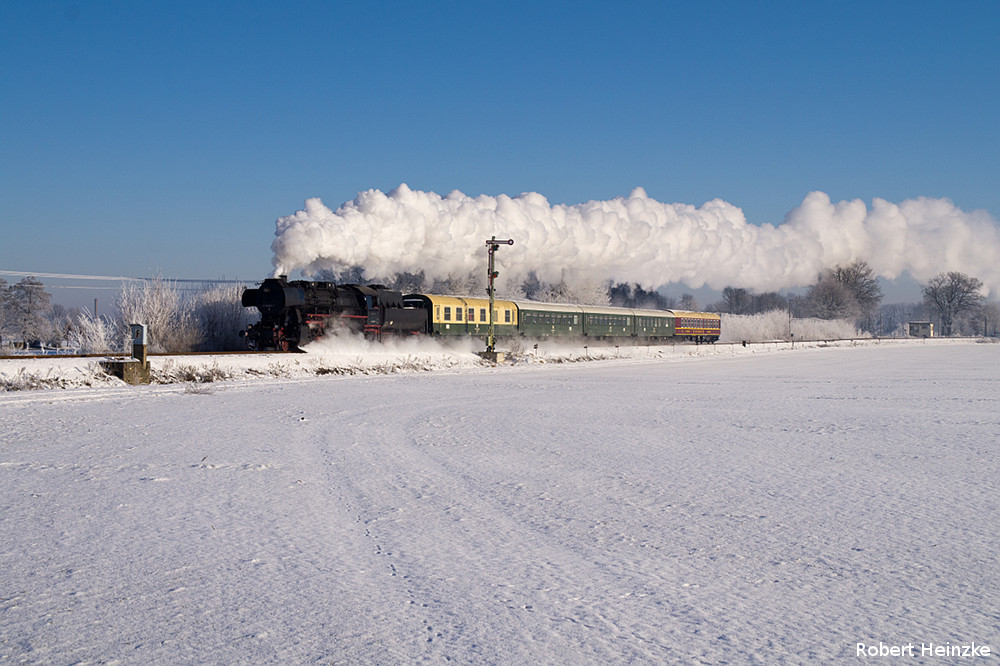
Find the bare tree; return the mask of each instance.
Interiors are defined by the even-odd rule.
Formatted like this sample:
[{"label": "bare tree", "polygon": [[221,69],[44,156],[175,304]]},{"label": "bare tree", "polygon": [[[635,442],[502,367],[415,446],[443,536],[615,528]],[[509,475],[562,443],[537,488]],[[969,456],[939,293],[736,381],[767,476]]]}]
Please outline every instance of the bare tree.
[{"label": "bare tree", "polygon": [[576,302],[587,304],[609,304],[619,307],[650,309],[669,309],[675,306],[675,301],[655,291],[648,291],[638,284],[619,283],[612,285],[607,285],[604,303],[592,299],[589,303],[581,300]]},{"label": "bare tree", "polygon": [[879,303],[882,297],[882,293],[873,270],[867,262],[859,260],[845,266],[838,265],[820,275],[817,283],[810,288],[805,298],[806,313],[817,318],[828,319],[852,319],[865,330],[874,331]]},{"label": "bare tree", "polygon": [[991,302],[984,305],[981,310],[982,318],[983,335],[990,337],[997,337],[1000,332],[1000,304],[995,302]]},{"label": "bare tree", "polygon": [[746,289],[727,286],[723,289],[721,305],[721,311],[733,314],[752,314],[752,292]]},{"label": "bare tree", "polygon": [[715,303],[709,304],[706,309],[713,312],[746,315],[757,314],[774,311],[788,311],[790,307],[790,298],[775,292],[765,292],[759,294],[749,289],[726,286],[722,292],[722,299]]},{"label": "bare tree", "polygon": [[698,310],[698,304],[694,296],[689,293],[683,293],[677,306],[682,310],[694,311]]},{"label": "bare tree", "polygon": [[870,330],[874,329],[874,318],[883,295],[873,269],[866,261],[858,260],[846,266],[836,266],[831,273],[832,278],[844,286],[852,296],[859,311],[859,322],[864,329]]},{"label": "bare tree", "polygon": [[811,316],[822,319],[855,319],[860,313],[860,308],[854,296],[846,285],[836,279],[831,271],[821,276],[817,283],[810,288],[806,296],[808,304],[807,311]]},{"label": "bare tree", "polygon": [[877,315],[878,323],[878,328],[876,332],[880,335],[889,335],[903,337],[907,335],[907,322],[927,320],[924,303],[891,303],[880,305]]},{"label": "bare tree", "polygon": [[754,294],[753,301],[753,308],[755,313],[761,313],[775,311],[787,311],[789,308],[789,299],[775,291],[758,294]]},{"label": "bare tree", "polygon": [[981,307],[985,300],[984,296],[981,292],[983,285],[982,281],[959,272],[942,273],[931,279],[923,291],[923,297],[925,304],[939,315],[941,324],[941,335],[946,336],[952,335],[953,325],[956,318],[964,313],[977,310]]}]

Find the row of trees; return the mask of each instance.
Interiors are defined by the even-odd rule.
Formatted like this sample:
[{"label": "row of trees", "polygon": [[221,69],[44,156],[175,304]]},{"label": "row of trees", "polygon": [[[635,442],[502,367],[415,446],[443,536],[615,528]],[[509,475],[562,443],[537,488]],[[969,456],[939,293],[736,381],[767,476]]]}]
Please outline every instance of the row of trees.
[{"label": "row of trees", "polygon": [[[726,287],[722,293],[722,299],[707,308],[712,311],[748,315],[783,309],[796,318],[840,319],[853,321],[862,330],[878,334],[893,333],[907,321],[924,320],[938,320],[940,335],[966,334],[995,334],[998,319],[997,306],[986,301],[981,280],[959,272],[948,272],[937,275],[924,286],[922,303],[881,306],[883,295],[874,271],[867,262],[857,261],[845,266],[838,266],[821,274],[803,296],[785,296],[775,292],[757,293],[743,288]],[[988,323],[993,320],[993,333]]]},{"label": "row of trees", "polygon": [[241,303],[243,285],[220,285],[185,296],[168,281],[157,280],[125,283],[117,302],[118,317],[113,319],[95,317],[88,312],[79,318],[77,327],[70,339],[70,345],[88,352],[101,352],[120,344],[127,334],[127,328],[130,323],[141,323],[147,325],[150,352],[223,351],[243,349],[245,345],[238,335],[257,317]]},{"label": "row of trees", "polygon": [[[117,317],[97,317],[84,309],[70,310],[53,304],[41,281],[29,276],[12,285],[0,278],[0,343],[59,345],[64,342],[81,350],[98,353],[122,348],[129,323],[145,323],[149,329],[151,351],[225,351],[244,347],[237,334],[255,319],[257,314],[241,305],[242,285],[221,285],[185,296],[171,283],[163,279],[125,283],[116,303]],[[725,287],[721,300],[705,308],[711,311],[743,315],[782,311],[794,317],[853,321],[859,328],[877,334],[897,334],[907,321],[936,320],[940,335],[996,335],[1000,319],[1000,305],[985,302],[982,281],[959,272],[942,273],[925,284],[922,303],[880,305],[883,296],[870,265],[862,261],[825,271],[803,296],[787,296],[774,292],[758,293],[743,288]],[[699,307],[692,294],[684,294],[679,300],[635,285],[606,283],[603,288],[605,303],[625,307],[694,310]],[[525,297],[551,301],[573,299],[562,285],[548,285],[529,280],[521,287]],[[412,288],[422,281],[422,276],[409,276]],[[439,284],[435,291],[446,291],[449,285]]]},{"label": "row of trees", "polygon": [[130,322],[147,324],[151,352],[222,351],[244,348],[238,333],[255,320],[255,314],[241,305],[242,285],[221,285],[186,295],[173,284],[163,279],[125,283],[116,302],[117,315],[97,317],[85,309],[68,310],[60,305],[51,305],[51,296],[40,281],[30,277],[10,286],[0,279],[0,339],[23,346],[60,346],[64,344],[85,352],[99,353],[124,350]]},{"label": "row of trees", "polygon": [[810,287],[804,296],[787,296],[774,292],[756,293],[752,290],[730,287],[723,289],[721,301],[707,307],[711,311],[745,315],[755,314],[776,310],[785,310],[797,318],[840,319],[853,320],[864,330],[871,330],[882,297],[882,293],[873,270],[866,262],[859,261],[845,266],[838,266],[820,275],[816,283]]}]

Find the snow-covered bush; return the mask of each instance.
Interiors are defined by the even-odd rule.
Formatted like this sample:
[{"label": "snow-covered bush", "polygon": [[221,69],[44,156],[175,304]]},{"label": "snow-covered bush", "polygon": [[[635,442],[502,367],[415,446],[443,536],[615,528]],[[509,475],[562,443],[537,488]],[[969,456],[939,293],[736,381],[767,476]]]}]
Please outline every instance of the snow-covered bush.
[{"label": "snow-covered bush", "polygon": [[178,352],[191,351],[197,341],[197,330],[188,308],[182,301],[180,294],[171,283],[160,278],[149,281],[128,282],[124,284],[117,303],[123,327],[133,324],[145,324],[148,328],[149,352]]},{"label": "snow-covered bush", "polygon": [[196,324],[198,335],[198,348],[207,351],[230,351],[244,349],[246,346],[239,336],[239,332],[247,328],[256,318],[252,311],[242,305],[242,294],[244,287],[240,285],[220,285],[197,294],[191,300],[191,314]]},{"label": "snow-covered bush", "polygon": [[788,312],[783,310],[775,310],[769,312],[751,315],[742,315],[722,314],[722,325],[721,342],[759,342],[779,340],[825,340],[848,339],[869,336],[858,331],[853,321],[844,319],[789,318]]},{"label": "snow-covered bush", "polygon": [[872,334],[860,331],[853,320],[841,319],[820,319],[806,318],[806,319],[792,319],[792,332],[796,341],[803,340],[835,340],[861,338],[869,338]]},{"label": "snow-covered bush", "polygon": [[123,346],[124,334],[122,327],[103,317],[96,317],[88,310],[81,310],[67,335],[67,342],[70,347],[76,349],[79,353],[88,354],[106,353],[112,351],[121,351]]}]

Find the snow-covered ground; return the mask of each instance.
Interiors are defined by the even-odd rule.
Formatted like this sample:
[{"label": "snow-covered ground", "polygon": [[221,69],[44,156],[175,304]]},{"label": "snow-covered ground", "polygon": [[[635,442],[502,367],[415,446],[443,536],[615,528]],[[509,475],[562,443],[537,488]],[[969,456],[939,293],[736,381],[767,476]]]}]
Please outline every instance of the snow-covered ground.
[{"label": "snow-covered ground", "polygon": [[574,349],[530,349],[513,364],[492,367],[463,349],[318,349],[300,356],[154,358],[159,380],[202,379],[131,388],[100,376],[86,360],[0,361],[6,387],[70,386],[0,393],[0,663],[484,663],[805,663],[856,659],[858,646],[914,646],[911,663],[952,663],[952,659],[919,654],[922,645],[999,645],[1000,345],[942,341],[855,344]]}]

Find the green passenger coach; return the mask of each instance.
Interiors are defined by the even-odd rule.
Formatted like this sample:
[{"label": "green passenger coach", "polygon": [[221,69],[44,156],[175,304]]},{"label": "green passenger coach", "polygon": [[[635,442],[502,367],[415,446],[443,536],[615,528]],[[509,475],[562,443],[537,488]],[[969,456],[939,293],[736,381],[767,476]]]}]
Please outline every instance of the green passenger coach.
[{"label": "green passenger coach", "polygon": [[519,312],[519,331],[522,336],[533,338],[564,337],[583,337],[583,308],[575,305],[551,304],[527,301],[515,301]]},{"label": "green passenger coach", "polygon": [[584,333],[587,337],[598,338],[624,338],[634,336],[635,320],[632,310],[608,307],[586,306],[584,310]]},{"label": "green passenger coach", "polygon": [[675,335],[675,316],[671,311],[651,310],[634,310],[635,322],[635,335],[639,338],[647,338],[651,340],[669,339]]}]

